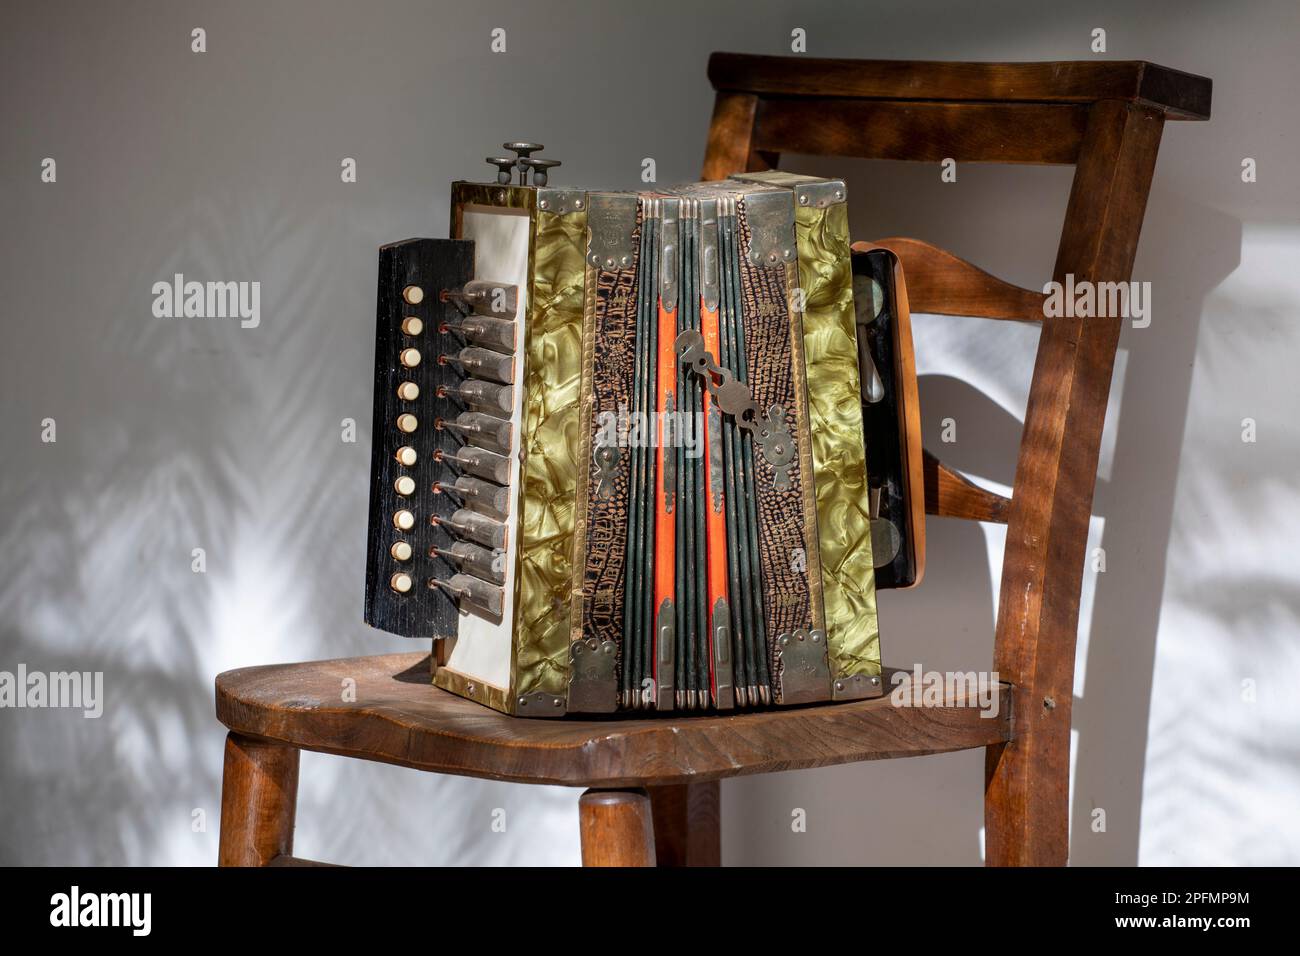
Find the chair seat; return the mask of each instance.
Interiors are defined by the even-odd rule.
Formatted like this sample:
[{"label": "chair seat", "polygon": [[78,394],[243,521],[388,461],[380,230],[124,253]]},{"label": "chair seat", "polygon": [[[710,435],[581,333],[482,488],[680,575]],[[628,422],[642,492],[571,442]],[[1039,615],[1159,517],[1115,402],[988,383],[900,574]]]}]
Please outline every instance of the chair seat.
[{"label": "chair seat", "polygon": [[[897,707],[886,697],[874,700],[725,715],[590,719],[530,719],[509,717],[431,686],[428,654],[412,653],[242,668],[216,677],[216,716],[230,731],[281,742],[302,749],[384,762],[423,770],[518,782],[593,787],[622,787],[667,784],[983,747],[1011,739],[1011,686],[1000,684],[997,715],[983,717],[973,697],[948,698],[940,706]],[[345,679],[355,679],[355,701],[344,700]]]}]

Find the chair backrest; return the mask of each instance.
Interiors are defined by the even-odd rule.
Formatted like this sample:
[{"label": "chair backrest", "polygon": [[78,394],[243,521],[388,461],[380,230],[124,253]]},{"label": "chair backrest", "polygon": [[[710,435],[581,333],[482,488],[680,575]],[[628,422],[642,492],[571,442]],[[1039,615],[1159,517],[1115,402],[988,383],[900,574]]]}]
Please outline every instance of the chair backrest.
[{"label": "chair backrest", "polygon": [[[895,160],[1076,165],[1052,278],[1058,282],[1125,282],[1129,281],[1164,121],[1209,119],[1210,80],[1144,62],[957,63],[817,59],[714,53],[707,73],[717,93],[702,175],[708,180],[777,166],[781,152]],[[1008,523],[995,641],[995,669],[1018,688],[1015,741],[989,754],[986,811],[991,863],[1062,863],[1066,860],[1070,713],[1080,593],[1100,442],[1121,320],[1120,316],[1043,318],[1044,294],[1012,286],[923,241],[897,238],[875,241],[893,249],[903,261],[912,311],[1042,322],[1042,327],[1010,501],[978,488],[926,454],[926,507],[931,514]],[[1013,832],[1033,819],[1045,833]]]}]

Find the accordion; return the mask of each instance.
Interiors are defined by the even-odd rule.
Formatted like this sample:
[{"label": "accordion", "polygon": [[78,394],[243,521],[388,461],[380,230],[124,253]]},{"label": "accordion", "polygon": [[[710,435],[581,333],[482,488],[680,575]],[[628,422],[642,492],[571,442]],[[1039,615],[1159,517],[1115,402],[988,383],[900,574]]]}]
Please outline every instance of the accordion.
[{"label": "accordion", "polygon": [[[584,714],[717,711],[881,696],[874,547],[889,549],[880,569],[904,586],[916,579],[905,466],[890,487],[869,485],[863,418],[890,332],[878,316],[895,313],[893,276],[877,253],[851,254],[844,182],[773,172],[640,193],[552,187],[534,144],[507,144],[519,158],[497,160],[497,182],[452,184],[450,239],[411,239],[380,248],[365,621],[397,635],[434,639],[434,684],[508,714],[537,718]],[[865,322],[886,330],[873,359],[859,332]],[[855,311],[855,283],[886,302]],[[887,464],[901,462],[896,432]]]}]

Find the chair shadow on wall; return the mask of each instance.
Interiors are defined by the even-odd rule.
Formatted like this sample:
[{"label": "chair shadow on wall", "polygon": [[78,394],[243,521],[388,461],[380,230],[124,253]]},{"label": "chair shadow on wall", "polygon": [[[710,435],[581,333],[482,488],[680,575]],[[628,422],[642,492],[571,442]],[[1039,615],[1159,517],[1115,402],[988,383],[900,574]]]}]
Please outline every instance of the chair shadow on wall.
[{"label": "chair shadow on wall", "polygon": [[[1133,278],[1152,287],[1151,326],[1124,328],[1093,507],[1094,538],[1089,547],[1106,549],[1106,573],[1085,569],[1073,725],[1076,750],[1072,776],[1071,861],[1074,865],[1137,864],[1156,644],[1173,516],[1174,495],[1204,301],[1241,261],[1241,222],[1183,195],[1161,191],[1159,173],[1149,201]],[[982,754],[973,751],[912,761],[875,762],[727,784],[744,790],[726,800],[728,862],[816,862],[979,864],[982,814],[972,782],[982,777]],[[924,239],[985,265],[971,221],[1011,208],[1012,248],[992,249],[991,272],[1036,289],[1050,276],[1052,254],[1022,237],[1054,234],[1069,176],[1053,184],[1051,174],[1034,182],[1026,193],[1000,188],[955,215],[952,206],[935,200],[929,167],[819,159],[783,162],[783,169],[846,178],[853,203],[855,185],[892,166],[905,187],[877,191],[867,217],[855,208],[853,239],[900,235]],[[892,667],[983,671],[992,657],[996,602],[988,532],[970,523],[929,517],[926,579],[914,592],[884,592],[880,599],[883,657]],[[1022,432],[1023,404],[1014,415],[971,383],[943,373],[920,375],[923,442],[950,467],[1010,487]],[[788,840],[788,808],[821,801],[831,842]],[[942,443],[941,421],[960,418],[961,441]],[[1024,359],[1023,382],[1027,393],[1037,332]],[[906,201],[883,196],[920,197],[921,217],[909,216]],[[755,848],[751,839],[762,832],[781,849]],[[918,323],[918,364],[925,365],[923,327]],[[1105,809],[1105,831],[1093,829],[1096,808]],[[1035,263],[1037,281],[1022,263]],[[741,833],[747,845],[731,852]]]},{"label": "chair shadow on wall", "polygon": [[[323,658],[373,643],[360,618],[360,588],[348,589],[363,558],[368,445],[340,443],[334,416],[369,408],[372,359],[365,334],[355,335],[357,309],[341,305],[328,265],[345,255],[320,253],[319,235],[337,234],[328,207],[304,213],[286,199],[233,190],[174,214],[159,195],[141,198],[139,215],[160,225],[119,274],[98,261],[86,264],[102,305],[78,314],[88,346],[71,352],[63,368],[69,380],[100,386],[110,368],[112,387],[96,402],[56,406],[60,438],[31,463],[38,482],[13,469],[0,476],[5,587],[0,595],[0,640],[9,670],[103,672],[105,710],[100,719],[83,719],[78,711],[22,710],[0,719],[0,753],[12,756],[0,781],[0,802],[26,829],[0,834],[0,863],[104,865],[215,857],[221,786],[220,727],[212,721],[212,673],[234,655],[275,655],[297,638]],[[267,277],[268,302],[282,289],[295,289],[293,301],[254,335],[192,320],[148,321],[151,283],[174,274]],[[25,323],[16,330],[16,347],[30,355],[50,350],[40,324]],[[387,776],[372,774],[356,789],[358,805],[382,804]],[[373,237],[348,232],[350,261],[370,263]],[[301,495],[303,462],[312,462],[313,495]],[[291,587],[288,570],[309,565],[314,572]],[[205,573],[191,569],[193,547],[206,551]],[[265,375],[270,361],[297,374]],[[370,286],[355,282],[356,296],[364,305]],[[205,812],[205,830],[191,815],[198,808]],[[277,611],[267,620],[257,614],[268,605]],[[320,348],[321,339],[348,344]]]},{"label": "chair shadow on wall", "polygon": [[[1137,865],[1139,852],[1144,773],[1160,771],[1147,757],[1156,650],[1177,483],[1199,333],[1206,299],[1241,264],[1242,222],[1183,196],[1155,188],[1151,193],[1134,278],[1152,282],[1152,323],[1147,329],[1126,328],[1119,345],[1128,355],[1123,379],[1111,394],[1118,410],[1110,475],[1099,483],[1092,512],[1104,518],[1105,573],[1084,572],[1095,581],[1088,642],[1076,664],[1076,689],[1083,669],[1082,697],[1076,697],[1073,722],[1077,740],[1071,820],[1072,863],[1084,865]],[[1105,809],[1105,831],[1094,828],[1094,809]]]}]

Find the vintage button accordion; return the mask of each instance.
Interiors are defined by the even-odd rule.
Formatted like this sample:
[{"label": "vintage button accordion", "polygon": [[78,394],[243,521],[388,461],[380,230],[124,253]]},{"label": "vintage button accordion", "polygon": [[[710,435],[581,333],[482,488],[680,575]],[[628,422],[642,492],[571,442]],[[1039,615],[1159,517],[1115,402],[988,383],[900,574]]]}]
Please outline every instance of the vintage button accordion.
[{"label": "vintage button accordion", "polygon": [[[876,606],[877,566],[891,587],[915,584],[923,557],[912,501],[919,493],[919,453],[898,425],[916,394],[901,387],[897,343],[907,307],[891,253],[850,253],[845,183],[782,173],[759,173],[651,192],[606,192],[548,186],[549,167],[534,144],[507,144],[518,156],[496,160],[497,182],[452,184],[450,239],[414,239],[383,246],[379,256],[372,464],[365,617],[372,626],[401,635],[434,639],[434,684],[506,713],[537,718],[577,713],[718,711],[879,696],[883,691]],[[863,427],[878,405],[883,451],[869,458]]]}]

